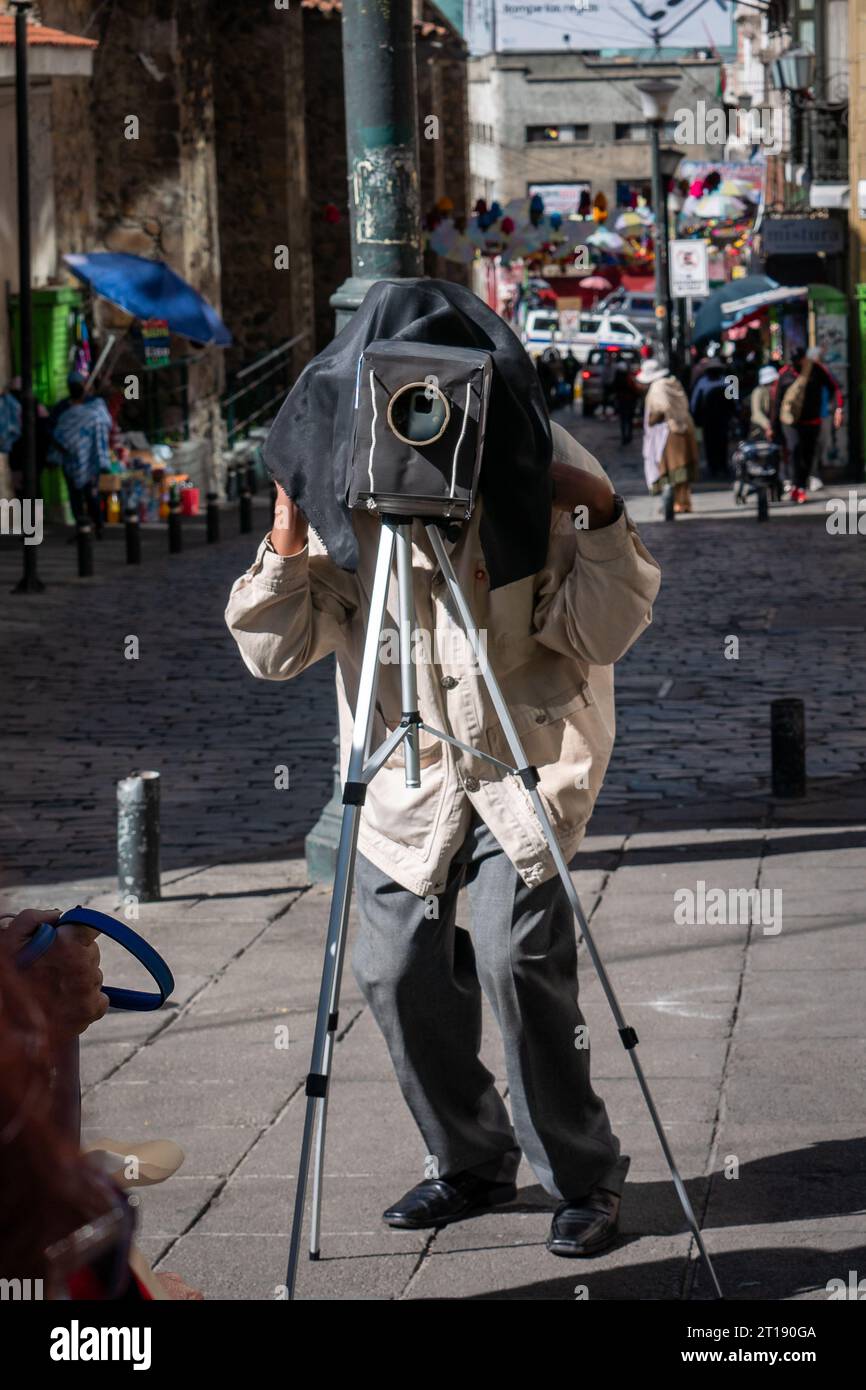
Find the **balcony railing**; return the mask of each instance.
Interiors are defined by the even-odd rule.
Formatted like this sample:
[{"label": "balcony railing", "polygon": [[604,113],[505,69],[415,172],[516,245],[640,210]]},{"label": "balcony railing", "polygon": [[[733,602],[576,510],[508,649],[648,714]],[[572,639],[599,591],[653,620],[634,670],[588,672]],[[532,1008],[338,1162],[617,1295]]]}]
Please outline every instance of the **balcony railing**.
[{"label": "balcony railing", "polygon": [[814,182],[847,182],[849,177],[848,148],[848,107],[845,103],[833,105],[815,105],[809,113],[808,126],[810,179]]}]

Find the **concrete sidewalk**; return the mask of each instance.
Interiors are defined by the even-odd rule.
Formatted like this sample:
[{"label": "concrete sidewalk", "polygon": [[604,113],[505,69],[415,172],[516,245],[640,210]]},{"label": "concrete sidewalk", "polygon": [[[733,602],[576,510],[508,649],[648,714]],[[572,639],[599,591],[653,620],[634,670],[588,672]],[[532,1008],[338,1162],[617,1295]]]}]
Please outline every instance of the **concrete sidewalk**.
[{"label": "concrete sidewalk", "polygon": [[[866,1270],[863,910],[866,784],[862,664],[866,583],[860,537],[830,537],[819,515],[801,515],[759,528],[752,517],[696,516],[669,526],[647,518],[641,530],[665,575],[654,624],[618,669],[618,748],[574,876],[626,1015],[641,1036],[640,1056],[728,1298],[825,1299],[827,1280]],[[329,791],[333,705],[327,665],[286,687],[252,682],[219,625],[227,587],[255,548],[249,536],[127,571],[106,551],[97,581],[63,578],[69,557],[47,547],[44,567],[56,580],[45,597],[7,600],[0,630],[10,650],[6,754],[20,780],[3,810],[11,850],[4,893],[16,905],[68,906],[75,900],[113,911],[113,781],[136,765],[153,764],[164,772],[164,901],[143,907],[137,925],[171,962],[178,989],[159,1015],[111,1015],[82,1040],[87,1134],[125,1141],[170,1136],[188,1153],[179,1175],[141,1193],[142,1243],[149,1256],[216,1298],[273,1299],[282,1285],[329,894],[306,883],[299,842]],[[322,1260],[301,1265],[301,1298],[555,1299],[703,1299],[710,1295],[635,1079],[583,947],[580,996],[592,1038],[594,1080],[632,1162],[618,1247],[598,1260],[565,1263],[544,1251],[551,1203],[526,1169],[517,1204],[437,1233],[397,1233],[381,1225],[381,1209],[423,1175],[424,1148],[395,1085],[385,1047],[347,969],[330,1100]],[[774,802],[769,792],[768,700],[797,693],[807,701],[810,789],[804,802]],[[580,439],[603,459],[620,489],[643,505],[637,450],[619,451],[605,422],[578,422]],[[699,908],[704,890],[766,890],[782,897],[724,899],[738,921],[677,923],[677,907],[690,889]],[[504,1072],[498,1036],[487,1013],[483,1057],[502,1083]],[[109,943],[104,952],[109,983],[137,981]],[[291,764],[291,791],[274,791],[274,766]],[[123,637],[141,635],[141,660],[123,661]],[[724,657],[729,636],[739,637],[739,657]],[[12,559],[0,553],[0,579],[10,579]]]}]

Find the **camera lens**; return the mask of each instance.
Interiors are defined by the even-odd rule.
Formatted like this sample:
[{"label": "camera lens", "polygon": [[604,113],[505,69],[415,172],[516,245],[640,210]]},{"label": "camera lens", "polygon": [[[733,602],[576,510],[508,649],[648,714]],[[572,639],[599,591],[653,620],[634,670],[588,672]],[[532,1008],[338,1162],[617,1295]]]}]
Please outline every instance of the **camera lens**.
[{"label": "camera lens", "polygon": [[450,419],[450,407],[447,399],[439,388],[423,382],[413,382],[401,387],[391,398],[388,405],[387,419],[390,429],[401,441],[415,446],[432,444],[444,434]]}]

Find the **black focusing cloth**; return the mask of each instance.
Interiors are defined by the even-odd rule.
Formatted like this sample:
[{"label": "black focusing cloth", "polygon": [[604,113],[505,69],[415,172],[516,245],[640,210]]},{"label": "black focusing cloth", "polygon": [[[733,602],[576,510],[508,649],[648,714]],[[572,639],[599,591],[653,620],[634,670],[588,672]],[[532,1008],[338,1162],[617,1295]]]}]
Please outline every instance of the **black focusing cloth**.
[{"label": "black focusing cloth", "polygon": [[351,467],[354,398],[359,358],[367,344],[382,339],[481,349],[492,353],[493,375],[480,478],[482,509],[480,537],[492,589],[510,583],[541,570],[548,550],[552,489],[550,471],[552,443],[549,419],[537,373],[518,338],[495,312],[464,286],[433,279],[376,282],[343,331],[307,365],[281,407],[265,446],[265,460],[271,473],[302,511],[336,565],[350,572],[358,567],[358,546],[347,501]]}]

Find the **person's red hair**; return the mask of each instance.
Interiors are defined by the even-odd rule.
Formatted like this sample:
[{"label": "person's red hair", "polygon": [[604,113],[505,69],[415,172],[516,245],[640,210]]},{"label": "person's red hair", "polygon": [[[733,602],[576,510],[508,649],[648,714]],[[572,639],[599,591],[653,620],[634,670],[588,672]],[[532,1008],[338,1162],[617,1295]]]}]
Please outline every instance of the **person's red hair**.
[{"label": "person's red hair", "polygon": [[46,1249],[110,1209],[112,1199],[102,1179],[84,1158],[73,1137],[63,1134],[52,1117],[52,1042],[46,1020],[23,975],[0,954],[0,1277],[51,1281]]}]

